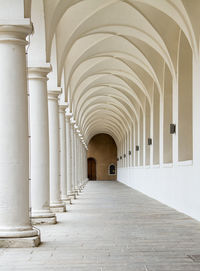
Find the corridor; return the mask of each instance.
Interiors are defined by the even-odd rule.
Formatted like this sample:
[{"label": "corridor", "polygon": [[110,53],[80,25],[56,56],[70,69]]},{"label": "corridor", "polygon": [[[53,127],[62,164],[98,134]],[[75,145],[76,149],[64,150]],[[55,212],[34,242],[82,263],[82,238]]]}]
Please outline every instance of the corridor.
[{"label": "corridor", "polygon": [[42,243],[39,247],[33,248],[18,248],[0,249],[0,270],[40,270],[91,271],[180,271],[200,271],[200,262],[195,262],[187,255],[200,255],[200,223],[138,192],[124,185],[114,181],[90,181],[86,186],[84,190],[68,209],[68,213],[57,213],[58,224],[37,226],[41,230]]}]

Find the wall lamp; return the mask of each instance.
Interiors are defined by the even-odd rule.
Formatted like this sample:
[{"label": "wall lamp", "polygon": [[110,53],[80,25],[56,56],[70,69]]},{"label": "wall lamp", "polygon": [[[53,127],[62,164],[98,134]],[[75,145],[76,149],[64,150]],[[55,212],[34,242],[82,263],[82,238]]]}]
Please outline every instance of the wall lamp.
[{"label": "wall lamp", "polygon": [[139,145],[136,145],[136,151],[139,151]]},{"label": "wall lamp", "polygon": [[152,138],[148,138],[148,144],[149,146],[152,145]]},{"label": "wall lamp", "polygon": [[129,155],[131,155],[131,151],[129,151]]},{"label": "wall lamp", "polygon": [[122,156],[120,156],[120,161],[122,158]]},{"label": "wall lamp", "polygon": [[176,132],[176,124],[170,124],[170,134],[175,134]]}]

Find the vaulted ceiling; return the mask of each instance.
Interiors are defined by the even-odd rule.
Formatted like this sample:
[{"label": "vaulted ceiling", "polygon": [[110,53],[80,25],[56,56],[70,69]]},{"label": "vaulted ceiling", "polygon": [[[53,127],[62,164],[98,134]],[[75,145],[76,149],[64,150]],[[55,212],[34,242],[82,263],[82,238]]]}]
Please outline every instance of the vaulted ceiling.
[{"label": "vaulted ceiling", "polygon": [[186,37],[195,55],[198,53],[200,15],[195,11],[200,5],[200,1],[192,0],[92,0],[44,0],[44,5],[46,41],[46,61],[50,63],[52,56],[53,41],[56,43],[56,74],[58,87],[64,80],[65,100],[69,102],[70,109],[87,144],[93,135],[100,133],[108,133],[114,138],[117,144],[122,141],[125,135],[138,123],[140,114],[144,114],[146,102],[152,107],[153,91],[158,91],[159,95],[163,96],[164,72],[165,68],[169,70],[173,79],[176,80],[177,72],[178,47],[181,33]]}]

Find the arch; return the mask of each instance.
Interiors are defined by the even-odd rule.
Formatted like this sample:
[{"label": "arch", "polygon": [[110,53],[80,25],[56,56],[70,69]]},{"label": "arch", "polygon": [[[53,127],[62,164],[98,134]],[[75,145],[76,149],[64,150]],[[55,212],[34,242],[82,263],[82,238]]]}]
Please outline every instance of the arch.
[{"label": "arch", "polygon": [[193,57],[191,48],[189,43],[184,34],[181,31],[180,36],[179,50],[178,67],[179,74],[178,79],[178,157],[179,161],[192,160],[193,158],[193,132],[192,99],[192,95],[193,91],[192,90],[193,86],[192,83]]},{"label": "arch", "polygon": [[116,165],[112,163],[112,164],[109,165],[108,170],[108,174],[111,175],[116,175]]},{"label": "arch", "polygon": [[173,124],[173,118],[172,114],[173,112],[172,108],[173,104],[173,86],[172,77],[169,70],[167,66],[165,66],[164,75],[165,73],[164,80],[164,116],[163,135],[163,162],[166,163],[172,163],[173,159],[172,146],[172,136],[169,131],[170,127],[170,124]]},{"label": "arch", "polygon": [[155,85],[154,84],[153,102],[153,164],[155,165],[160,163],[160,96],[157,89]]}]

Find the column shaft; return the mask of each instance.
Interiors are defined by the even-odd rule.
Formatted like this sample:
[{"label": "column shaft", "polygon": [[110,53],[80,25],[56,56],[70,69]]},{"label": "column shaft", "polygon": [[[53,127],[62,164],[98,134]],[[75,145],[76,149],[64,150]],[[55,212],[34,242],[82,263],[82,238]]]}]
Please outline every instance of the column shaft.
[{"label": "column shaft", "polygon": [[59,174],[60,170],[59,161],[60,163],[59,150],[59,129],[58,108],[58,95],[61,93],[57,91],[49,91],[48,94],[49,117],[49,148],[50,170],[50,206],[51,210],[57,212],[61,212],[65,211],[65,206],[62,202],[61,200],[60,189],[60,178]]},{"label": "column shaft", "polygon": [[78,176],[77,172],[78,170],[77,155],[77,142],[76,133],[76,129],[74,126],[74,131],[73,135],[74,139],[74,181],[75,187],[75,191],[78,195]]},{"label": "column shaft", "polygon": [[65,203],[71,203],[71,201],[67,196],[67,184],[66,163],[66,132],[65,113],[66,105],[59,105],[59,125],[60,143],[60,177],[61,195],[61,200]]},{"label": "column shaft", "polygon": [[42,223],[55,224],[56,220],[55,214],[50,211],[49,204],[50,199],[49,198],[49,142],[48,119],[48,113],[47,90],[47,75],[51,69],[48,67],[29,67],[29,83],[30,105],[30,118],[31,152],[31,194],[32,216],[32,224],[38,224]]},{"label": "column shaft", "polygon": [[72,150],[71,143],[71,129],[70,120],[71,114],[67,113],[69,114],[66,113],[66,154],[67,176],[67,196],[73,198],[74,196],[72,186],[72,166],[71,155]]},{"label": "column shaft", "polygon": [[76,198],[75,187],[75,157],[74,153],[75,155],[74,140],[74,129],[73,127],[74,125],[72,120],[70,124],[71,124],[71,162],[72,178],[72,191],[74,195],[75,199]]}]

